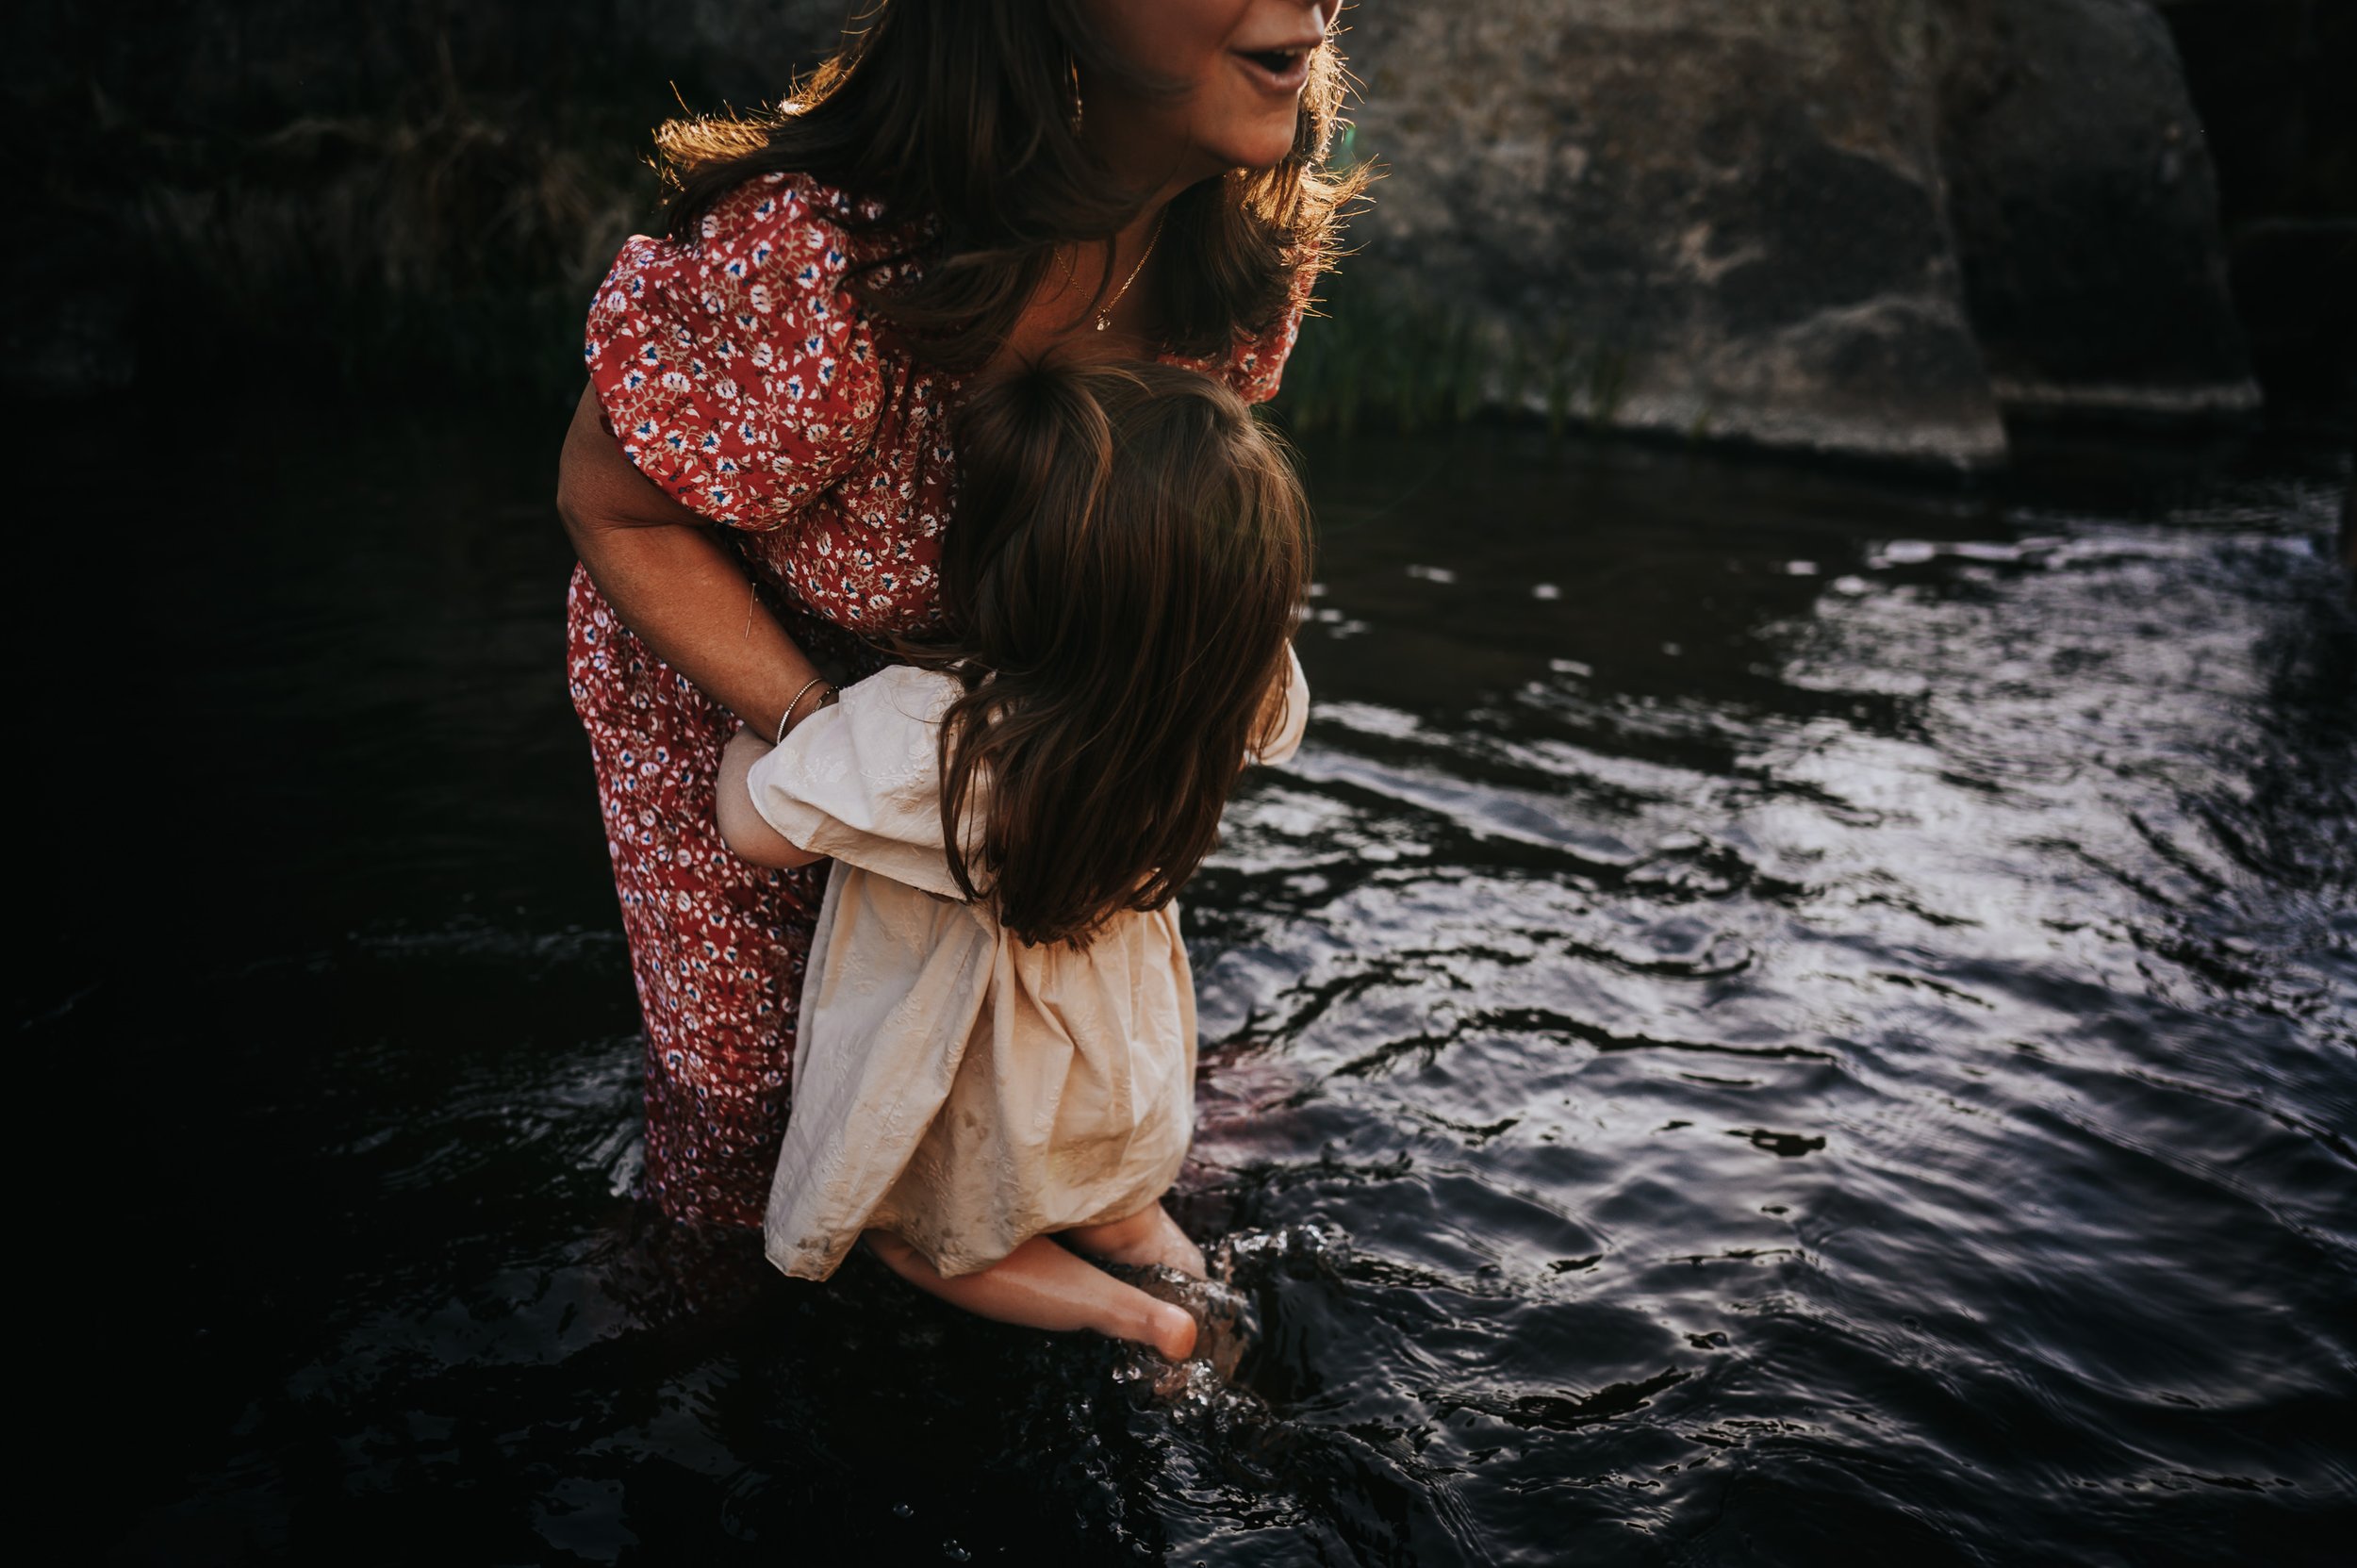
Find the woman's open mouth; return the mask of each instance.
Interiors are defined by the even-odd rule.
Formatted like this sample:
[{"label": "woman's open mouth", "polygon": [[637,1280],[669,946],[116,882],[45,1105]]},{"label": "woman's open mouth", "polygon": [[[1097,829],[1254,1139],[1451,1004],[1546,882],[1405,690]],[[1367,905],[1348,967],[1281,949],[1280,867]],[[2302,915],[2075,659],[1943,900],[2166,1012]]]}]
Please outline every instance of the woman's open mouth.
[{"label": "woman's open mouth", "polygon": [[1271,91],[1296,92],[1306,84],[1310,58],[1317,45],[1312,43],[1255,50],[1238,50],[1233,52],[1259,84]]}]

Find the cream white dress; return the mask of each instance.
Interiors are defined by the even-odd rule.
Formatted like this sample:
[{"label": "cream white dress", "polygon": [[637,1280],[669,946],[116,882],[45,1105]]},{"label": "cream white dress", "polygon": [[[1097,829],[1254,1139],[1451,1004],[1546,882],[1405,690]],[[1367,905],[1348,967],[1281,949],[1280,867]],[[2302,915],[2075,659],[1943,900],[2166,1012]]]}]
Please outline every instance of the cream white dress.
[{"label": "cream white dress", "polygon": [[[750,771],[749,785],[759,814],[795,845],[833,857],[802,989],[790,1116],[764,1221],[766,1256],[788,1276],[826,1279],[867,1227],[898,1233],[948,1277],[989,1268],[1034,1235],[1128,1216],[1160,1197],[1176,1177],[1191,1139],[1196,1041],[1193,981],[1176,907],[1120,914],[1086,949],[1027,945],[1002,929],[985,905],[964,902],[949,871],[940,823],[938,746],[940,718],[961,689],[948,674],[894,666],[844,689],[839,702],[809,717]],[[1308,712],[1307,682],[1289,650],[1285,727],[1256,760],[1280,762],[1296,751]]]}]

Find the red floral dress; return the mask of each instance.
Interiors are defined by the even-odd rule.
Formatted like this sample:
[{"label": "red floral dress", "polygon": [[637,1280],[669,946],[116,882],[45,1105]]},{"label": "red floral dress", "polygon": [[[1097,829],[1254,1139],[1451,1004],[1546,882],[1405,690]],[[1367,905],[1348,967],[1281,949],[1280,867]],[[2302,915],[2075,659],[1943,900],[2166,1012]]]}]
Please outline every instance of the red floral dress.
[{"label": "red floral dress", "polygon": [[[882,257],[888,239],[851,231],[852,200],[806,177],[772,174],[750,181],[714,207],[692,244],[635,236],[622,248],[588,311],[585,353],[590,382],[623,451],[647,477],[726,531],[788,631],[813,657],[860,676],[886,662],[860,635],[920,630],[936,622],[938,538],[954,512],[955,476],[947,419],[958,378],[924,369],[872,328],[844,287],[846,276]],[[784,1130],[799,988],[827,867],[779,871],[742,863],[720,843],[713,817],[718,753],[738,720],[645,648],[578,568],[569,596],[569,691],[587,734],[646,1029],[646,1189],[674,1217],[757,1227]],[[1251,402],[1272,397],[1298,327],[1305,277],[1285,318],[1261,339],[1242,337],[1218,362],[1164,357],[1220,375]]]}]

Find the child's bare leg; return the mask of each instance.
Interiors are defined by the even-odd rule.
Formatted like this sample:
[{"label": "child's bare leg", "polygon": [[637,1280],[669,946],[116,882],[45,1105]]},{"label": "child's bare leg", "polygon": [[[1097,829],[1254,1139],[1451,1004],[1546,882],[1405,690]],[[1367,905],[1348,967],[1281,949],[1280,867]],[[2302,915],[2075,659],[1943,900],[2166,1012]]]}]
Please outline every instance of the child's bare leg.
[{"label": "child's bare leg", "polygon": [[1076,1228],[1059,1233],[1068,1243],[1092,1256],[1115,1263],[1141,1265],[1161,1263],[1201,1279],[1207,1273],[1204,1255],[1169,1216],[1162,1205],[1158,1201],[1126,1218],[1100,1225]]},{"label": "child's bare leg", "polygon": [[865,1233],[868,1246],[884,1264],[915,1286],[976,1314],[1002,1322],[1057,1331],[1091,1329],[1108,1336],[1148,1345],[1174,1361],[1193,1353],[1197,1331],[1196,1320],[1182,1308],[1158,1299],[1108,1275],[1044,1235],[1033,1238],[993,1267],[966,1276],[942,1277],[915,1248],[890,1233],[872,1230]]},{"label": "child's bare leg", "polygon": [[1119,1221],[1060,1232],[1060,1238],[1098,1257],[1113,1273],[1132,1279],[1149,1296],[1181,1306],[1199,1325],[1195,1353],[1208,1360],[1216,1375],[1224,1379],[1233,1376],[1247,1346],[1257,1333],[1257,1321],[1249,1300],[1232,1288],[1208,1280],[1203,1256],[1158,1202]]}]

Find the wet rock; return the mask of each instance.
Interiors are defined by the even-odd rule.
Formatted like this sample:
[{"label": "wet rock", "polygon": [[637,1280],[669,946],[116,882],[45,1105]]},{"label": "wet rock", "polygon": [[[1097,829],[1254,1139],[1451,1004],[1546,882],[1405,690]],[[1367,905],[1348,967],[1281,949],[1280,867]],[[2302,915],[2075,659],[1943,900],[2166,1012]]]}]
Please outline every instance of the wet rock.
[{"label": "wet rock", "polygon": [[1391,169],[1354,235],[1365,251],[1350,267],[1373,292],[1475,313],[1486,336],[1525,361],[1488,388],[1494,399],[1621,425],[1849,454],[1979,466],[2002,457],[2004,439],[1943,216],[1929,8],[1918,0],[1503,0],[1479,8],[1406,5],[1355,9],[1345,45],[1365,86],[1356,140]]},{"label": "wet rock", "polygon": [[2260,400],[2228,286],[2215,173],[2167,25],[2146,0],[1944,0],[1938,95],[1949,216],[1963,270],[1966,304],[2002,403],[2022,408],[2176,414],[2253,409]]}]

